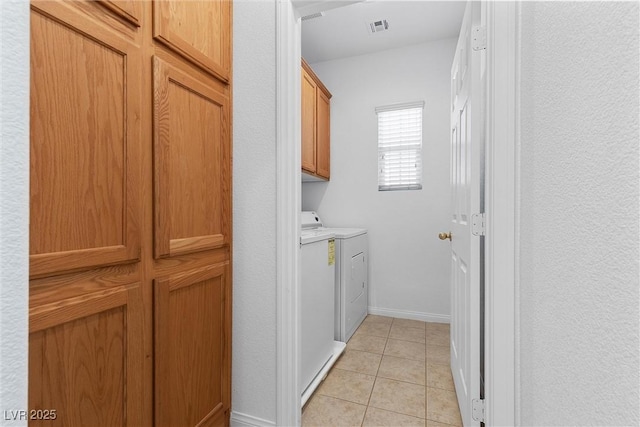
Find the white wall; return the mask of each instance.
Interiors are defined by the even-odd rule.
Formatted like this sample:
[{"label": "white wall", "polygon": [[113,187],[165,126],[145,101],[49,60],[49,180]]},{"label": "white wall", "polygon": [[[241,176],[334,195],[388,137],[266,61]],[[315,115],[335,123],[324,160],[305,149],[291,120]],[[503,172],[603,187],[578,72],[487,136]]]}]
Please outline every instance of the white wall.
[{"label": "white wall", "polygon": [[241,1],[235,0],[234,7],[233,116],[233,227],[234,237],[233,260],[233,302],[232,419],[235,424],[241,421],[262,425],[275,423],[276,357],[276,144],[275,87],[276,82],[275,27],[275,0]]},{"label": "white wall", "polygon": [[520,420],[523,425],[636,425],[640,424],[639,371],[639,181],[639,20],[638,3],[526,2],[522,6],[521,160],[520,291]]},{"label": "white wall", "polygon": [[[437,237],[438,232],[449,230],[449,135],[450,69],[455,51],[456,39],[447,39],[360,56],[312,64],[314,70],[333,95],[331,102],[331,181],[327,183],[304,183],[302,195],[303,210],[317,210],[327,225],[342,227],[353,226],[366,227],[369,231],[370,259],[370,312],[437,321],[447,321],[450,312],[449,289],[450,272],[448,243],[441,242]],[[393,191],[379,192],[377,188],[377,118],[374,107],[396,103],[425,100],[423,115],[423,189],[418,191]]]},{"label": "white wall", "polygon": [[1,1],[0,6],[0,344],[0,410],[3,426],[27,426],[27,420],[15,420],[10,411],[27,410],[28,322],[28,231],[29,209],[29,3],[24,1]]}]

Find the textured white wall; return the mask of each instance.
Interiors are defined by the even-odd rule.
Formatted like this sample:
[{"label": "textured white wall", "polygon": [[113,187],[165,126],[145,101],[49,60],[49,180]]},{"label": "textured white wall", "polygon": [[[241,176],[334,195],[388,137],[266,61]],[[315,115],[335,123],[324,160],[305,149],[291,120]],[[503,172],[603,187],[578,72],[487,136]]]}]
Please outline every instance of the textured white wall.
[{"label": "textured white wall", "polygon": [[541,2],[522,4],[521,168],[520,349],[520,420],[523,425],[636,425],[640,424],[639,321],[639,113],[639,3]]},{"label": "textured white wall", "polygon": [[248,1],[236,0],[234,4],[233,127],[233,227],[234,237],[233,266],[233,317],[232,404],[234,413],[275,423],[276,357],[276,156],[276,130],[275,101],[276,67],[275,44],[275,0]]},{"label": "textured white wall", "polygon": [[2,426],[27,426],[27,420],[14,420],[10,411],[27,410],[28,318],[28,237],[29,203],[29,3],[24,1],[1,1],[0,6],[0,413],[2,417]]},{"label": "textured white wall", "polygon": [[[449,291],[450,272],[449,259],[449,245],[438,240],[437,233],[448,230],[449,192],[449,129],[450,71],[457,39],[447,39],[349,58],[312,64],[314,70],[332,93],[331,108],[331,181],[327,183],[304,183],[302,195],[303,210],[316,210],[329,226],[359,226],[368,228],[370,251],[370,307],[406,314],[418,318],[447,321],[450,312]],[[423,115],[423,189],[419,191],[395,191],[379,192],[377,188],[377,118],[374,107],[396,103],[425,100]]]}]

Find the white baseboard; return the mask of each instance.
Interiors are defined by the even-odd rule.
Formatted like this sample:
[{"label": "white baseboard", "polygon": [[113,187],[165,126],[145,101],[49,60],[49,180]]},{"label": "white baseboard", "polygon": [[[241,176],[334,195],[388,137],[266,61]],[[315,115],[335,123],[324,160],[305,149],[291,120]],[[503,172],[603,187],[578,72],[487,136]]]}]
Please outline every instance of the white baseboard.
[{"label": "white baseboard", "polygon": [[232,411],[230,418],[230,427],[275,427],[276,423],[273,421],[271,421],[245,414]]},{"label": "white baseboard", "polygon": [[445,323],[450,323],[450,315],[445,315],[417,312],[374,307],[369,306],[368,309],[369,314],[408,319],[424,321],[424,322]]}]

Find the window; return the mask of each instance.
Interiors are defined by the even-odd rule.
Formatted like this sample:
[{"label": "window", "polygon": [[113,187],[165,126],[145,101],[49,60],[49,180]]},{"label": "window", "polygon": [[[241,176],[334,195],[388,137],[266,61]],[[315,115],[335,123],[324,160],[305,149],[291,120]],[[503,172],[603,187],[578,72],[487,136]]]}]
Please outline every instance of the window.
[{"label": "window", "polygon": [[378,191],[397,190],[418,190],[422,188],[422,113],[424,106],[424,102],[418,102],[407,104],[395,105],[376,108],[378,120]]}]

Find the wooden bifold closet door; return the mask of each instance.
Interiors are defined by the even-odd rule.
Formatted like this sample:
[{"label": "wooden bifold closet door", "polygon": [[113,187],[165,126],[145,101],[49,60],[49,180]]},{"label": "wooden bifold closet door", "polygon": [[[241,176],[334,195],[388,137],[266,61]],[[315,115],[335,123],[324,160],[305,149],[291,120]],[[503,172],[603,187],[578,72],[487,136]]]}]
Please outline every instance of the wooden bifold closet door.
[{"label": "wooden bifold closet door", "polygon": [[231,407],[231,71],[232,0],[181,1],[177,0],[136,1],[130,0],[70,1],[31,1],[30,305],[29,392],[30,426],[193,426],[228,425]]}]

